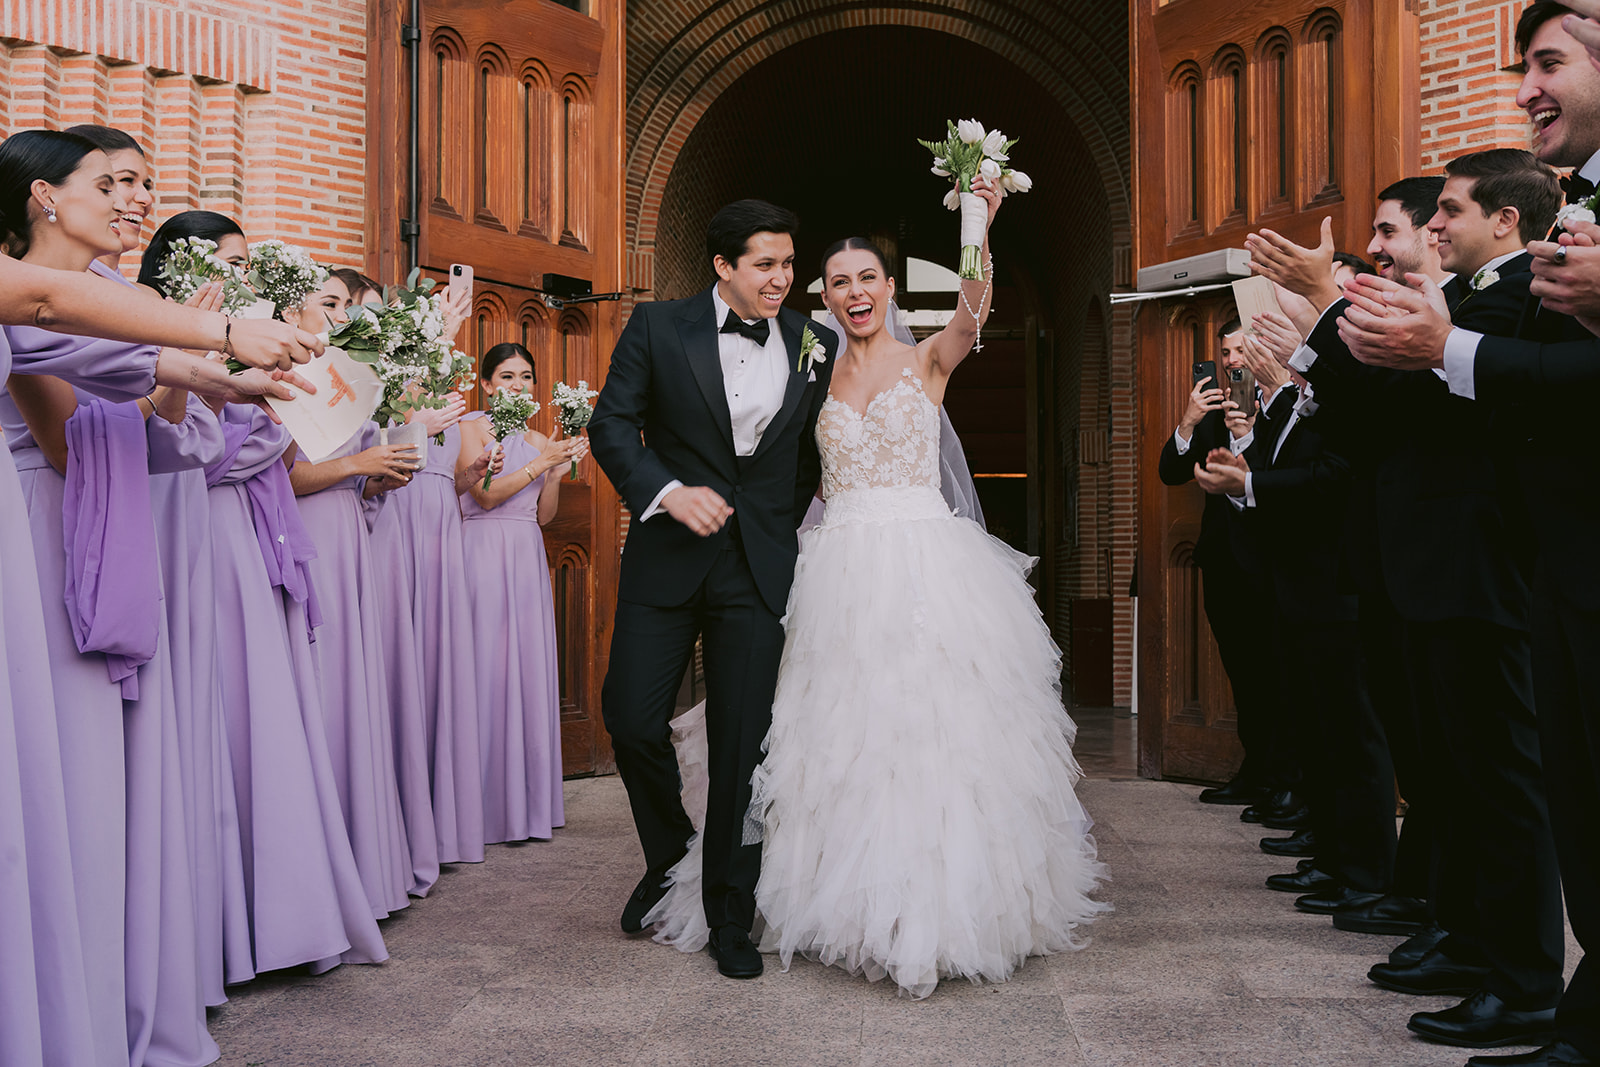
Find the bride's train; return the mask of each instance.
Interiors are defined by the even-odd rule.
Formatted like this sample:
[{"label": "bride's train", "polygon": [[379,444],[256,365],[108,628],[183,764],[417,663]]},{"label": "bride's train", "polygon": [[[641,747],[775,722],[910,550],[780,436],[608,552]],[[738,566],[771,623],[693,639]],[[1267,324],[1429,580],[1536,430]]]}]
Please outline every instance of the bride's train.
[{"label": "bride's train", "polygon": [[[1089,898],[1105,874],[1073,785],[1081,774],[1070,748],[1076,729],[1059,700],[1060,657],[1024,579],[1031,562],[970,521],[952,516],[936,488],[909,486],[842,492],[830,497],[824,523],[804,535],[786,622],[786,643],[765,761],[757,773],[750,820],[764,837],[757,937],[763,951],[777,951],[786,968],[796,953],[878,980],[887,976],[912,997],[926,997],[944,976],[1003,982],[1026,958],[1083,946],[1083,925],[1110,907]],[[656,939],[692,952],[706,944],[697,837],[648,923],[659,923]],[[705,741],[701,708],[674,721],[688,811],[698,827],[704,809]]]}]

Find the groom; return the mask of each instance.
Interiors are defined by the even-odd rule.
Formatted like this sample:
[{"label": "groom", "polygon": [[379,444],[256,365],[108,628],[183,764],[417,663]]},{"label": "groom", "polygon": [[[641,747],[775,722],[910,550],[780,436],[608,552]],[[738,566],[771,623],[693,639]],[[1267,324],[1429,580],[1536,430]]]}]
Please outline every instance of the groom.
[{"label": "groom", "polygon": [[[820,462],[813,434],[833,363],[800,355],[806,316],[781,306],[793,277],[795,214],[757,199],[722,207],[709,225],[706,250],[719,280],[705,292],[683,300],[638,304],[618,342],[588,430],[594,456],[636,517],[623,552],[613,642],[601,703],[648,867],[621,916],[626,932],[640,932],[645,914],[664,896],[666,872],[684,855],[693,828],[679,798],[680,778],[668,723],[698,636],[702,641],[709,750],[709,796],[704,828],[703,900],[712,953],[723,976],[748,979],[762,973],[762,960],[750,938],[761,846],[741,844],[753,773],[762,758],[784,638],[781,622],[797,557],[797,528],[819,481]],[[819,329],[813,333],[832,348],[833,332]]]}]

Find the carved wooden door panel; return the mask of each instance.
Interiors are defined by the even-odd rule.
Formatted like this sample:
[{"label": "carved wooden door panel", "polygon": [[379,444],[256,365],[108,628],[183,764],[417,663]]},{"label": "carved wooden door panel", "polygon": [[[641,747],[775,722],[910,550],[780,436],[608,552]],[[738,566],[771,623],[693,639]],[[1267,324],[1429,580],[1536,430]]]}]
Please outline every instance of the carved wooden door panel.
[{"label": "carved wooden door panel", "polygon": [[[421,60],[418,120],[419,262],[427,274],[442,279],[453,262],[472,265],[476,280],[473,319],[463,330],[459,345],[476,359],[500,341],[520,341],[534,354],[540,407],[534,426],[547,434],[554,430],[550,390],[556,381],[599,383],[621,324],[618,303],[584,303],[553,310],[537,291],[546,272],[587,279],[596,293],[620,290],[622,229],[623,1],[575,0],[576,9],[550,0],[424,0],[420,35],[413,35]],[[585,460],[575,480],[563,480],[558,514],[544,529],[554,594],[560,676],[563,759],[566,775],[607,772],[614,766],[598,708],[617,576],[619,502],[592,460]],[[376,131],[374,171],[398,175],[410,135],[401,124],[385,120]],[[406,99],[405,54],[378,40],[377,67]],[[400,218],[380,217],[377,263],[399,259]],[[379,199],[379,216],[407,210],[385,189]],[[404,8],[386,1],[380,13],[404,17]]]}]

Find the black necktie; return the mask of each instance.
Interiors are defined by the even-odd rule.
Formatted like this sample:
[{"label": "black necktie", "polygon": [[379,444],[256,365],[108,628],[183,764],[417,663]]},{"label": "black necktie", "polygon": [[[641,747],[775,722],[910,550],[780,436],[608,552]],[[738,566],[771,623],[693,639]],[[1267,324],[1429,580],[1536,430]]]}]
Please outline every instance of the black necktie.
[{"label": "black necktie", "polygon": [[770,321],[763,318],[752,324],[746,322],[730,309],[720,331],[722,333],[739,333],[760,346],[766,346],[770,336]]},{"label": "black necktie", "polygon": [[1572,174],[1561,179],[1562,186],[1565,191],[1567,204],[1576,204],[1594,195],[1596,191],[1596,184],[1575,171]]}]

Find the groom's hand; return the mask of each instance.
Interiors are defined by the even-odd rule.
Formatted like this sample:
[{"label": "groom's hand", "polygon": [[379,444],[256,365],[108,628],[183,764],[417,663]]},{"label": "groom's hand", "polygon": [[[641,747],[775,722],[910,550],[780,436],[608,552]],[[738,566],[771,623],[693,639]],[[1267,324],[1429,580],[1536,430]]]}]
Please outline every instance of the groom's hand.
[{"label": "groom's hand", "polygon": [[719,531],[734,511],[718,493],[706,487],[680,486],[667,494],[660,505],[670,516],[703,538]]}]

